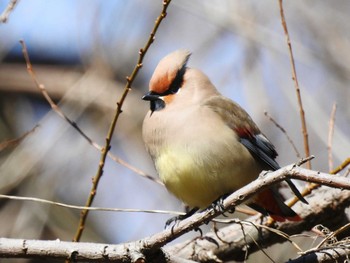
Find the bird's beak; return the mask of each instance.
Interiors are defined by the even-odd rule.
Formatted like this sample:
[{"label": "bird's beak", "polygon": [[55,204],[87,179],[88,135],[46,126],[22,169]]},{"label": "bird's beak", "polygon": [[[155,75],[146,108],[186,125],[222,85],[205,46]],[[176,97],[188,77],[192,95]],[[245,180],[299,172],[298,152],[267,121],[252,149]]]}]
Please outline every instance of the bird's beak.
[{"label": "bird's beak", "polygon": [[150,109],[152,113],[155,111],[163,109],[165,107],[165,103],[160,95],[151,91],[147,93],[142,97],[142,100],[150,101]]},{"label": "bird's beak", "polygon": [[149,101],[155,101],[161,98],[158,97],[160,97],[159,95],[154,93],[155,92],[150,91],[149,92],[145,94],[142,98],[142,100]]}]

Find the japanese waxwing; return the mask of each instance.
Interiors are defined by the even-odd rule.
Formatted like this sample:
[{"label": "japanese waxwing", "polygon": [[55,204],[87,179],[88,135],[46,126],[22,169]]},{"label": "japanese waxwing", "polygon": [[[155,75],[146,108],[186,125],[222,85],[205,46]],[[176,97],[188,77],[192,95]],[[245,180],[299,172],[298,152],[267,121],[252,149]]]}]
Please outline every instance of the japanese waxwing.
[{"label": "japanese waxwing", "polygon": [[[179,50],[169,54],[160,61],[154,72],[149,84],[149,91],[142,99],[150,102],[150,110],[145,117],[143,124],[143,139],[147,149],[153,160],[160,178],[170,192],[190,207],[205,208],[224,195],[232,192],[255,180],[262,170],[275,170],[280,167],[275,160],[277,154],[272,144],[260,131],[247,112],[236,103],[221,95],[205,74],[196,69],[188,68],[186,65],[191,53],[184,50]],[[289,220],[296,221],[301,219],[293,210],[286,205],[274,186],[256,195],[248,203],[252,208],[279,221]],[[302,201],[306,202],[291,181],[287,181],[292,190]]]}]

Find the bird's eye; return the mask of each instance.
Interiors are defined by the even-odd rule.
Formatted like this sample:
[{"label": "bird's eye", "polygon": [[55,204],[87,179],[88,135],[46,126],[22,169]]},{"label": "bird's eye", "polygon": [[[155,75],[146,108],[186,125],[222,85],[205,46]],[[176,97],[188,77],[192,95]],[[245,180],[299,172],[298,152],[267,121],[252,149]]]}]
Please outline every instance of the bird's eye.
[{"label": "bird's eye", "polygon": [[170,92],[168,93],[172,94],[176,94],[180,88],[180,85],[171,85],[169,89]]}]

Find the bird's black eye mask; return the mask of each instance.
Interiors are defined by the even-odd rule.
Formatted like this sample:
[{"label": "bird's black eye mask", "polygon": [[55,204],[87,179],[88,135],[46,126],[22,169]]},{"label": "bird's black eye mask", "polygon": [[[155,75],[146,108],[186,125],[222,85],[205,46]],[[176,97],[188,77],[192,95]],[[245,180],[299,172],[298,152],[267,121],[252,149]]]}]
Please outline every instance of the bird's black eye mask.
[{"label": "bird's black eye mask", "polygon": [[177,73],[174,79],[171,83],[168,90],[164,92],[168,94],[164,94],[164,95],[175,94],[178,92],[183,83],[184,79],[184,75],[187,69],[186,65],[183,65],[183,66]]},{"label": "bird's black eye mask", "polygon": [[158,93],[153,91],[151,91],[145,94],[142,98],[143,100],[150,101],[150,109],[152,112],[160,110],[164,108],[165,107],[165,103],[161,97],[173,94],[176,94],[179,90],[183,83],[184,75],[187,68],[186,65],[182,65],[184,66],[179,70],[178,71],[174,79],[171,83],[169,87],[166,91],[162,93]]}]

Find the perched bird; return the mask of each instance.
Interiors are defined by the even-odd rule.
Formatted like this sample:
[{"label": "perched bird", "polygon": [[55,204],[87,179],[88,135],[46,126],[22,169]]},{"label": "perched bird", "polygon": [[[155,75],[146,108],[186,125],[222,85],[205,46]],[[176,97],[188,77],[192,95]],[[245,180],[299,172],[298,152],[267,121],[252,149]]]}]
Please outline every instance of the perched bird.
[{"label": "perched bird", "polygon": [[[273,145],[260,131],[247,112],[236,103],[221,95],[205,74],[198,70],[186,66],[191,53],[184,50],[179,50],[169,54],[160,61],[154,72],[149,85],[149,91],[142,99],[150,102],[150,110],[145,117],[143,124],[143,139],[147,149],[153,160],[160,178],[168,190],[190,207],[199,208],[206,208],[223,195],[231,193],[256,179],[262,170],[275,170],[280,167],[275,160],[277,153]],[[252,208],[279,221],[289,220],[296,221],[301,219],[293,210],[286,205],[274,186],[256,195],[248,203]],[[302,201],[306,202],[291,181],[287,181],[293,191]]]}]

